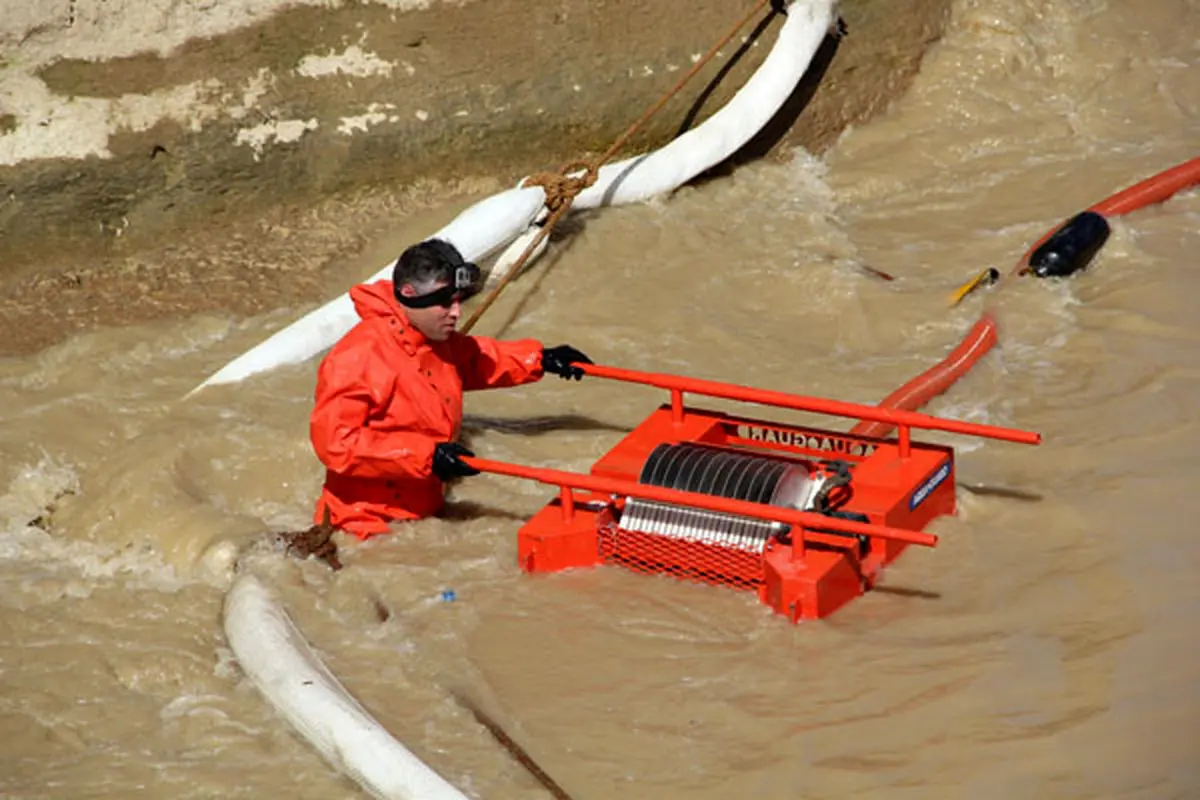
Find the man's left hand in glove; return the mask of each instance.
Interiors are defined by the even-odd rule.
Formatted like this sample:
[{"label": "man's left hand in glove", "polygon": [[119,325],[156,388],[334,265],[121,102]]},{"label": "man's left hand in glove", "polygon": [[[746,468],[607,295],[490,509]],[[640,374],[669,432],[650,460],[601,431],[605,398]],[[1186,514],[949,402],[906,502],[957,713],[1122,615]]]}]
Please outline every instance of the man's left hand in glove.
[{"label": "man's left hand in glove", "polygon": [[558,375],[564,379],[570,379],[581,380],[585,373],[579,364],[590,364],[594,363],[587,356],[578,350],[568,345],[561,345],[556,347],[543,349],[542,366],[544,372]]}]

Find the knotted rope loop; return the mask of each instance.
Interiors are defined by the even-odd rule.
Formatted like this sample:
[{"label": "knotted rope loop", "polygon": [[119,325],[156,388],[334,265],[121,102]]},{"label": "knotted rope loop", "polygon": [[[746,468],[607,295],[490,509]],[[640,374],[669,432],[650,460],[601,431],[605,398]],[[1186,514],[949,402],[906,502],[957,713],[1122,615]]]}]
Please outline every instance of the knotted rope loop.
[{"label": "knotted rope loop", "polygon": [[[538,233],[500,282],[484,299],[461,329],[463,333],[469,332],[508,284],[521,270],[534,251],[549,236],[560,219],[569,212],[571,204],[579,193],[596,182],[599,168],[613,158],[632,136],[693,78],[747,23],[770,3],[775,12],[783,9],[787,0],[756,0],[754,7],[703,56],[692,67],[682,78],[621,135],[610,146],[602,155],[592,161],[577,161],[566,164],[558,172],[540,172],[529,175],[520,185],[528,187],[541,186],[545,195],[545,205],[549,213],[541,225]],[[581,175],[571,174],[583,171]]]},{"label": "knotted rope loop", "polygon": [[586,161],[574,161],[565,165],[556,172],[545,171],[534,173],[526,178],[523,185],[542,187],[546,197],[545,204],[551,214],[555,214],[571,203],[578,194],[595,183],[599,172],[595,165]]}]

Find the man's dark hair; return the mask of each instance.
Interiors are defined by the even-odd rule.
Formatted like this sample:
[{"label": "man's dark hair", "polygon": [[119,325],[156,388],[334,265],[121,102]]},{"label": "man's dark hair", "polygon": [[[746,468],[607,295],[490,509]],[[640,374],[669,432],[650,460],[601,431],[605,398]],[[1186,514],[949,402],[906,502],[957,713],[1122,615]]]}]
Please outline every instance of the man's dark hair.
[{"label": "man's dark hair", "polygon": [[413,245],[406,249],[397,260],[393,270],[394,291],[398,294],[402,285],[425,286],[431,283],[454,283],[456,268],[464,264],[464,259],[456,247],[447,241],[434,238]]}]

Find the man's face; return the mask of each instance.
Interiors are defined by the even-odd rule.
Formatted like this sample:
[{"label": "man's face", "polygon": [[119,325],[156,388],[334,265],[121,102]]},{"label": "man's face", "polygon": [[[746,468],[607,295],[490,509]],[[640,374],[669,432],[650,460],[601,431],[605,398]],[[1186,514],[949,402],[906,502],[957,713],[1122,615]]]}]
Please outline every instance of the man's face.
[{"label": "man's face", "polygon": [[[405,311],[412,325],[430,341],[439,342],[447,340],[454,331],[461,316],[461,301],[458,294],[447,294],[445,304],[438,303],[425,308],[406,307]],[[406,297],[418,297],[449,288],[449,282],[441,281],[420,287],[422,292],[410,284],[404,284],[399,291]]]}]

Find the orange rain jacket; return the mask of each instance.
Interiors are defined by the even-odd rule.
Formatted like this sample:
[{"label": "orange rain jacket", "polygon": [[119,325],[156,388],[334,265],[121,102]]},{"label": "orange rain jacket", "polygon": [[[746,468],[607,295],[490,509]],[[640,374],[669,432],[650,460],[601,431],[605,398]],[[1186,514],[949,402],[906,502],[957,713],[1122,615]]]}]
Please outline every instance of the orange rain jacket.
[{"label": "orange rain jacket", "polygon": [[403,307],[394,298],[392,281],[383,280],[353,287],[349,294],[361,319],[329,352],[320,365],[309,432],[316,455],[328,470],[313,519],[320,524],[328,507],[332,524],[364,539],[387,531],[390,520],[423,518],[439,511],[443,503],[443,484],[431,471],[435,444],[458,439],[462,418],[463,391],[514,386],[540,380],[542,343],[531,339],[507,342],[455,333],[445,342],[432,342],[410,325]]}]

